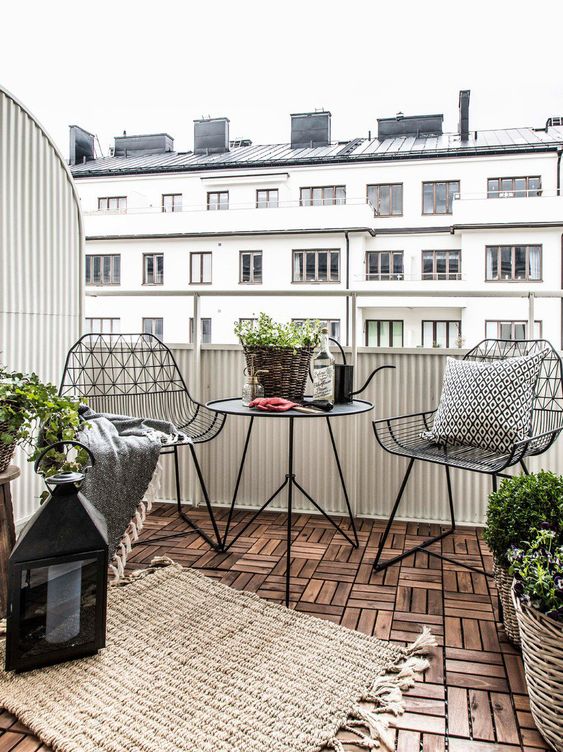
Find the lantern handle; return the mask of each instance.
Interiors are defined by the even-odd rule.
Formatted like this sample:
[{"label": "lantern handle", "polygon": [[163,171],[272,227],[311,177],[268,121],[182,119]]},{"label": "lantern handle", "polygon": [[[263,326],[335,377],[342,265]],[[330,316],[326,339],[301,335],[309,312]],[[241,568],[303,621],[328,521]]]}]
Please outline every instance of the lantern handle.
[{"label": "lantern handle", "polygon": [[53,449],[65,446],[76,446],[86,451],[92,463],[84,468],[85,470],[95,465],[96,460],[90,448],[81,442],[73,440],[67,441],[60,441],[49,445],[43,450],[34,463],[34,471],[38,474],[40,465],[46,454]]}]

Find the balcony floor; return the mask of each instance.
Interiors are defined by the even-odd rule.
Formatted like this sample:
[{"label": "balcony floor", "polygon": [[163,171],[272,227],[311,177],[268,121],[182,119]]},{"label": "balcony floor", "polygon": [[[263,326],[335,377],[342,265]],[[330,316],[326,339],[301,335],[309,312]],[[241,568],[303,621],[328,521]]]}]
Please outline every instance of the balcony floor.
[{"label": "balcony floor", "polygon": [[[378,575],[372,575],[371,564],[383,522],[367,520],[359,521],[360,550],[352,550],[324,519],[302,514],[295,519],[292,570],[293,607],[380,638],[401,641],[413,641],[423,624],[428,624],[439,642],[424,680],[406,695],[407,713],[397,720],[396,752],[544,752],[547,748],[531,720],[521,659],[495,622],[499,615],[493,581],[420,552]],[[155,555],[167,555],[182,564],[205,570],[213,577],[238,589],[256,592],[262,597],[283,602],[285,563],[285,513],[265,513],[227,554],[215,554],[202,540],[192,535],[163,544],[138,546],[130,556],[130,568],[146,566]],[[465,562],[482,565],[489,571],[493,562],[477,530],[460,527],[455,536],[442,541],[442,550]],[[6,712],[0,712],[0,752],[48,751]],[[141,539],[180,530],[183,526],[171,505],[158,504],[148,519]],[[436,525],[396,522],[390,544],[395,552],[437,530]],[[193,516],[207,528],[204,512],[196,511]],[[250,513],[239,512],[235,517],[235,525],[248,518]],[[218,517],[224,523],[226,512],[220,511]],[[349,751],[360,752],[360,748],[350,745]]]}]

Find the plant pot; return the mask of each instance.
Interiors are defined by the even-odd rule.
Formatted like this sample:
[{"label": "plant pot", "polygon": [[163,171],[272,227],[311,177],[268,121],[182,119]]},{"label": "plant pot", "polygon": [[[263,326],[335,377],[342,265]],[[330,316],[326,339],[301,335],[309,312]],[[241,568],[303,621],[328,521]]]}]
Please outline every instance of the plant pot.
[{"label": "plant pot", "polygon": [[[14,454],[16,446],[16,441],[11,444],[0,443],[0,473],[2,473],[6,470],[10,463]],[[0,423],[0,434],[6,432],[8,428],[8,424],[4,423]]]},{"label": "plant pot", "polygon": [[520,647],[521,643],[518,621],[512,598],[512,589],[513,577],[509,572],[509,568],[500,564],[493,558],[493,572],[494,578],[497,588],[502,609],[502,620],[505,631],[509,639],[515,646]]},{"label": "plant pot", "polygon": [[243,349],[248,369],[265,370],[269,372],[260,374],[260,381],[264,387],[264,397],[280,397],[297,402],[303,399],[313,348],[286,348],[247,346],[243,344]]},{"label": "plant pot", "polygon": [[548,743],[558,752],[563,752],[563,624],[550,618],[539,611],[522,603],[512,590],[513,601],[519,624],[526,679],[532,715],[538,729]]}]

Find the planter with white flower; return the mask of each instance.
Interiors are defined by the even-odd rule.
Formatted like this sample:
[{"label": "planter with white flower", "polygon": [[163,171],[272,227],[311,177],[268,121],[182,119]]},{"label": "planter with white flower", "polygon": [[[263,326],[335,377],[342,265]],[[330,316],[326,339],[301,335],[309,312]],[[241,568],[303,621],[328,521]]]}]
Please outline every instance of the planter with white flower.
[{"label": "planter with white flower", "polygon": [[513,577],[509,570],[510,563],[507,555],[512,548],[520,548],[545,521],[556,529],[563,542],[563,477],[547,471],[541,471],[533,474],[517,476],[502,481],[497,491],[490,493],[484,538],[492,552],[494,565],[493,570],[503,612],[502,617],[505,630],[512,643],[520,647],[518,620],[512,598],[511,590]]},{"label": "planter with white flower", "polygon": [[514,575],[513,596],[520,631],[526,679],[532,716],[540,732],[556,752],[563,752],[563,546],[558,530],[549,529],[549,524],[545,523],[528,545],[522,548],[515,548],[509,553],[510,571]]}]

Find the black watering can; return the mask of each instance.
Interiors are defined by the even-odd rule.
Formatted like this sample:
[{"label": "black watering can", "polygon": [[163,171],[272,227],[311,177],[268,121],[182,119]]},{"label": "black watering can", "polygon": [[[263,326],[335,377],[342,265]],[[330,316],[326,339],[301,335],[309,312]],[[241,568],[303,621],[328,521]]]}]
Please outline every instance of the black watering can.
[{"label": "black watering can", "polygon": [[342,355],[343,363],[334,365],[335,381],[334,390],[335,400],[335,404],[348,404],[353,402],[353,397],[364,391],[367,387],[376,373],[383,369],[389,368],[394,369],[394,365],[384,365],[373,370],[361,388],[354,392],[354,366],[346,364],[346,356],[340,343],[335,339],[329,336],[329,341],[333,342],[339,349]]}]

